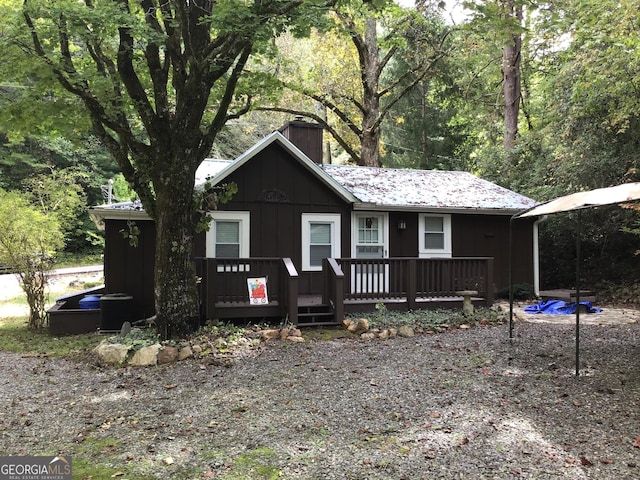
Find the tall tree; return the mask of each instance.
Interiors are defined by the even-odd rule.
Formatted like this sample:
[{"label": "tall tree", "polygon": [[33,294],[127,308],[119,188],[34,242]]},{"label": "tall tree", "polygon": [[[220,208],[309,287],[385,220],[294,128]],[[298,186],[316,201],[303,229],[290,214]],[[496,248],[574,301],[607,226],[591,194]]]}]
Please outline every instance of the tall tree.
[{"label": "tall tree", "polygon": [[[338,63],[338,69],[331,71],[324,69],[327,75],[312,81],[307,72],[298,72],[292,76],[283,78],[284,87],[299,95],[287,98],[298,99],[298,105],[284,104],[260,108],[287,112],[308,117],[323,125],[357,165],[380,166],[380,140],[382,123],[391,108],[419,82],[433,73],[437,64],[447,53],[448,29],[432,17],[426,18],[414,11],[404,10],[390,3],[380,7],[371,3],[348,2],[332,9],[332,25],[330,33],[319,32],[318,37],[320,46],[324,35],[336,35],[342,42],[337,50],[311,49],[308,54],[314,55],[314,63],[333,62]],[[398,77],[384,76],[391,63],[402,57],[408,66]],[[406,48],[406,38],[415,29],[427,34],[419,37],[420,45],[413,45],[414,49]],[[318,104],[322,106],[326,116],[314,107]],[[299,108],[306,103],[308,108]]]},{"label": "tall tree", "polygon": [[504,105],[504,148],[507,153],[514,148],[518,133],[518,126],[521,97],[521,60],[522,40],[520,32],[523,6],[515,0],[502,0],[502,7],[506,21],[515,27],[510,32],[503,48],[503,60],[502,65]]},{"label": "tall tree", "polygon": [[155,303],[159,333],[164,338],[185,334],[198,313],[195,273],[191,258],[197,211],[201,209],[193,194],[196,169],[209,152],[217,135],[228,120],[242,115],[248,108],[248,93],[266,87],[261,77],[242,77],[251,54],[266,51],[272,38],[295,22],[300,32],[307,29],[322,3],[315,2],[315,8],[306,11],[304,6],[314,6],[314,0],[253,1],[231,0],[193,2],[148,0],[93,1],[59,0],[27,0],[20,11],[26,30],[16,23],[9,38],[29,57],[50,72],[63,88],[82,103],[88,114],[93,131],[114,157],[126,179],[139,195],[146,211],[156,222]]}]

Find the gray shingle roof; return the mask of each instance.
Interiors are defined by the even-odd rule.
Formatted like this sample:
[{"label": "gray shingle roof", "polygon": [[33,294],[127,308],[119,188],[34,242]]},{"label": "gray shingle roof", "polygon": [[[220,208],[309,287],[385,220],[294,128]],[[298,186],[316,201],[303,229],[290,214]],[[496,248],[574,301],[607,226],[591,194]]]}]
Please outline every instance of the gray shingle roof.
[{"label": "gray shingle roof", "polygon": [[411,208],[430,209],[507,211],[512,212],[521,211],[535,206],[537,202],[531,199],[466,172],[454,171],[417,170],[332,165],[323,165],[322,168],[342,186],[363,202],[380,207],[399,208],[407,207]]}]

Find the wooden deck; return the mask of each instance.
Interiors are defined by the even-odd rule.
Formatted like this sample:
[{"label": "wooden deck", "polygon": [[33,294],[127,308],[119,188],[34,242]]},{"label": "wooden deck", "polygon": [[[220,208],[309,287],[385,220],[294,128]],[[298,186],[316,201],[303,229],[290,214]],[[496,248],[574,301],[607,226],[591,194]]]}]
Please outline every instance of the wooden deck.
[{"label": "wooden deck", "polygon": [[[462,290],[476,290],[479,294],[471,299],[474,305],[491,305],[493,301],[493,258],[459,258],[437,259],[397,258],[371,259],[324,259],[322,273],[322,289],[316,294],[299,295],[298,274],[290,258],[200,259],[198,270],[201,277],[200,292],[204,319],[281,319],[292,324],[309,325],[325,325],[342,323],[345,313],[370,312],[383,303],[388,310],[408,310],[462,307],[463,298],[455,293]],[[259,272],[262,277],[268,277],[268,291],[269,303],[265,305],[253,305],[248,302],[247,280]]]}]

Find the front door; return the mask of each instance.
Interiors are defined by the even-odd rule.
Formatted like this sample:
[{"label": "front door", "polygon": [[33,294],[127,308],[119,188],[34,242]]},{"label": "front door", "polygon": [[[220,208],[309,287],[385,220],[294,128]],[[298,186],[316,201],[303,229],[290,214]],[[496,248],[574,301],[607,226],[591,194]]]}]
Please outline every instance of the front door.
[{"label": "front door", "polygon": [[353,257],[357,259],[369,259],[373,260],[364,264],[353,265],[351,273],[351,293],[365,293],[388,292],[388,265],[374,260],[388,257],[388,218],[387,214],[371,213],[356,213],[354,219],[353,230]]}]

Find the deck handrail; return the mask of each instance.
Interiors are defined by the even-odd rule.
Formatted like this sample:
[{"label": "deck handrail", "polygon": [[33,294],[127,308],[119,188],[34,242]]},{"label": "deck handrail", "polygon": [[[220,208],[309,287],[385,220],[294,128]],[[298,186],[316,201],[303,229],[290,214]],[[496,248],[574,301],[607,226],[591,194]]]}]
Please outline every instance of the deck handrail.
[{"label": "deck handrail", "polygon": [[[460,296],[456,292],[463,290],[475,290],[487,305],[491,305],[494,298],[493,271],[493,258],[482,257],[426,258],[397,258],[361,259],[324,259],[322,267],[322,303],[332,306],[337,323],[344,317],[345,302],[405,302],[408,309],[418,308],[425,300]],[[295,325],[298,321],[299,275],[291,258],[253,258],[224,259],[206,258],[197,260],[197,273],[201,277],[200,292],[204,318],[217,318],[224,313],[230,317],[259,317],[280,316]],[[267,289],[269,301],[267,305],[249,305],[247,278],[267,277]]]},{"label": "deck handrail", "polygon": [[489,306],[493,301],[493,257],[454,257],[452,258],[389,258],[363,259],[343,258],[338,260],[345,275],[344,287],[345,299],[350,300],[381,299],[382,300],[406,299],[409,308],[415,308],[417,298],[440,298],[457,296],[456,292],[463,290],[476,290]]},{"label": "deck handrail", "polygon": [[293,262],[290,258],[282,258],[282,274],[280,277],[282,295],[280,303],[282,318],[287,318],[290,323],[297,326],[298,320],[298,273]]},{"label": "deck handrail", "polygon": [[344,274],[338,262],[333,258],[324,258],[322,264],[322,268],[324,280],[324,285],[322,295],[322,303],[331,305],[334,310],[335,321],[341,322],[344,317]]}]

